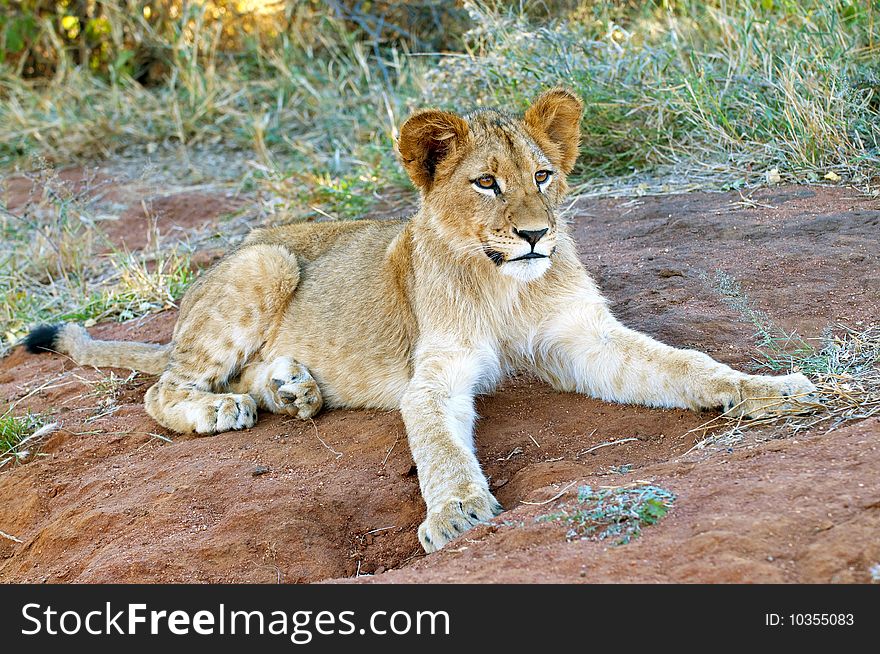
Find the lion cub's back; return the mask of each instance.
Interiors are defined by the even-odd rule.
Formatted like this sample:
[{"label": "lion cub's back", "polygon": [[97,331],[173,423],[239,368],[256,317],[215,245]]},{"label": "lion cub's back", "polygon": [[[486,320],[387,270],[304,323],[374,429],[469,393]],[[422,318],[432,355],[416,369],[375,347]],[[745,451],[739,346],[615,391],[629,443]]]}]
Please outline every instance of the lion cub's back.
[{"label": "lion cub's back", "polygon": [[345,221],[297,223],[276,227],[255,229],[245,240],[244,245],[259,243],[281,244],[296,254],[298,258],[305,262],[315,261],[324,255],[352,247],[362,247],[365,240],[386,246],[406,225],[405,221],[352,220]]}]

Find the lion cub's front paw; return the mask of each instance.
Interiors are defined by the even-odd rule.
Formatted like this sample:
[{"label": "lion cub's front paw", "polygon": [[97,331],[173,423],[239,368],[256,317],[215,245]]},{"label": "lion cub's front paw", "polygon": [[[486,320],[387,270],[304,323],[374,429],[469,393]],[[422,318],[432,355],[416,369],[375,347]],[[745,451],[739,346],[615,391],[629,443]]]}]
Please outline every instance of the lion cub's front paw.
[{"label": "lion cub's front paw", "polygon": [[209,421],[201,428],[196,430],[203,433],[216,433],[253,427],[257,420],[257,406],[251,396],[246,394],[223,394],[217,396],[218,399],[214,400],[209,413]]},{"label": "lion cub's front paw", "polygon": [[723,399],[722,406],[726,413],[751,419],[777,415],[809,412],[809,401],[815,398],[816,386],[800,373],[781,376],[748,375],[733,384],[733,388]]},{"label": "lion cub's front paw", "polygon": [[420,526],[418,532],[420,542],[427,553],[433,552],[443,547],[449,542],[479,523],[488,520],[501,513],[502,507],[489,491],[481,488],[474,488],[469,492],[463,493],[459,496],[454,496],[430,508],[425,521]]}]

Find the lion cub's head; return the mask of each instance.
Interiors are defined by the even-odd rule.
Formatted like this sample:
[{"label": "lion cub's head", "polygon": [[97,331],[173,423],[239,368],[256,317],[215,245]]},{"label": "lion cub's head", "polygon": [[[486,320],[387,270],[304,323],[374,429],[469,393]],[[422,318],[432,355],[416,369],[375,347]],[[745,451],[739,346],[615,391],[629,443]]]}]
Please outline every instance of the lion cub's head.
[{"label": "lion cub's head", "polygon": [[404,166],[415,185],[421,190],[425,212],[438,234],[458,253],[490,260],[501,273],[526,281],[538,278],[551,266],[557,238],[556,209],[567,189],[566,180],[576,161],[580,136],[579,125],[583,108],[581,100],[565,89],[554,89],[541,94],[521,119],[493,110],[479,110],[462,116],[432,109],[417,112],[402,127],[399,139],[399,150]]}]

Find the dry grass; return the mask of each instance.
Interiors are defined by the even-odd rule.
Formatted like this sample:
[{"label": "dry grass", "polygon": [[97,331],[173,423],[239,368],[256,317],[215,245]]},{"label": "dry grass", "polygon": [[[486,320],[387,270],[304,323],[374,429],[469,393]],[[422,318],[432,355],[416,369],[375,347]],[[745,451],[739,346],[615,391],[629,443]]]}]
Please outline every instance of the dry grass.
[{"label": "dry grass", "polygon": [[[692,451],[715,447],[729,447],[742,442],[747,434],[760,430],[775,438],[788,437],[812,430],[828,433],[847,423],[880,415],[880,324],[857,330],[839,324],[819,340],[818,347],[796,334],[789,334],[787,343],[773,342],[775,349],[767,350],[765,344],[756,363],[758,367],[776,372],[800,372],[807,375],[817,387],[816,394],[809,396],[768,400],[769,411],[795,401],[804,409],[797,413],[782,411],[759,419],[747,420],[735,414],[737,406],[688,432],[697,439]],[[760,325],[766,329],[766,314]],[[796,344],[793,352],[784,348]]]},{"label": "dry grass", "polygon": [[125,391],[135,387],[139,372],[133,371],[125,377],[117,375],[112,370],[106,373],[99,372],[99,376],[93,379],[89,379],[76,374],[73,375],[78,381],[87,387],[88,391],[76,397],[75,400],[87,399],[96,403],[92,410],[92,415],[84,420],[84,425],[113,414],[120,408],[119,399]]},{"label": "dry grass", "polygon": [[[754,326],[756,342],[755,370],[780,374],[799,372],[807,375],[818,389],[813,397],[795,398],[804,408],[798,415],[782,411],[777,414],[754,420],[747,420],[734,415],[737,406],[692,430],[697,441],[692,449],[700,450],[709,447],[729,447],[742,441],[747,433],[764,430],[772,437],[787,437],[817,428],[827,433],[847,423],[880,415],[880,325],[855,328],[844,325],[829,327],[820,339],[807,339],[795,332],[788,332],[777,326],[767,313],[757,308],[735,279],[719,270],[712,279],[706,274],[703,280],[715,290],[726,304],[738,312],[744,321]],[[787,398],[778,400],[780,406],[789,402]]]},{"label": "dry grass", "polygon": [[191,251],[182,244],[167,245],[156,241],[153,248],[135,253],[118,250],[106,237],[100,226],[102,217],[96,208],[104,183],[91,177],[76,185],[63,181],[53,169],[45,168],[33,177],[33,189],[25,204],[11,208],[0,198],[0,336],[0,356],[19,341],[30,327],[41,321],[78,321],[89,325],[106,319],[127,320],[174,306],[195,276],[190,261]]}]

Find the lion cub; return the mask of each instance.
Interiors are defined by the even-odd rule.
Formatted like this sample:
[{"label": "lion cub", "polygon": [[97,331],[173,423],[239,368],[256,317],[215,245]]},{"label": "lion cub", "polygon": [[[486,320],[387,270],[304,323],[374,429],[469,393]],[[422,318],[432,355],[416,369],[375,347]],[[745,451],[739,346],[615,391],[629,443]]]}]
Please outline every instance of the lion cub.
[{"label": "lion cub", "polygon": [[521,118],[490,109],[462,115],[431,109],[416,112],[400,129],[399,151],[404,167],[421,194],[421,208],[410,220],[298,224],[254,231],[243,244],[205,274],[184,296],[171,343],[164,345],[95,341],[78,325],[37,328],[26,341],[30,350],[53,349],[70,355],[81,364],[133,368],[160,376],[146,394],[146,410],[159,423],[176,432],[214,433],[254,426],[258,408],[309,419],[323,407],[400,409],[428,513],[417,534],[426,552],[437,550],[477,523],[501,512],[480,468],[474,446],[474,394],[490,392],[504,376],[518,370],[533,373],[560,391],[579,392],[606,400],[658,407],[719,408],[750,416],[798,409],[796,398],[815,391],[804,375],[758,376],[740,373],[700,352],[673,348],[620,324],[579,260],[567,226],[557,213],[578,154],[582,102],[570,92],[559,88],[542,93]]}]

